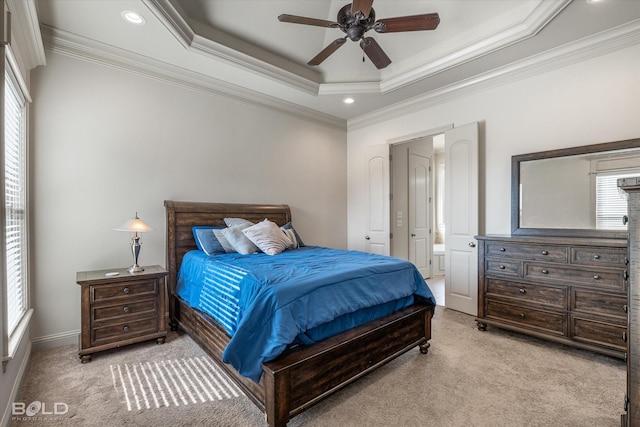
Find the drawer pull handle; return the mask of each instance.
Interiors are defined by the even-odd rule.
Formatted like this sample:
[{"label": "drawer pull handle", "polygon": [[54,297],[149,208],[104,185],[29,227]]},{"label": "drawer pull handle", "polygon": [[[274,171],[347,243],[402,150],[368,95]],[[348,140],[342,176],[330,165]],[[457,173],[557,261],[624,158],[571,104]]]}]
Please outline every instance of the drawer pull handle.
[{"label": "drawer pull handle", "polygon": [[622,333],[622,338],[623,342],[625,342],[626,344],[627,340],[627,333],[625,332]]},{"label": "drawer pull handle", "polygon": [[129,331],[129,327],[130,326],[126,325],[123,327],[123,331],[125,332],[128,332]]},{"label": "drawer pull handle", "polygon": [[525,313],[520,313],[520,316],[523,320],[526,316]]},{"label": "drawer pull handle", "polygon": [[628,313],[628,307],[625,303],[623,306],[623,311],[626,313]]},{"label": "drawer pull handle", "polygon": [[628,280],[629,274],[628,276],[628,272],[626,269],[623,274],[623,276],[624,280]]},{"label": "drawer pull handle", "polygon": [[522,288],[520,288],[519,291],[521,294],[525,294],[526,293],[526,289]]},{"label": "drawer pull handle", "polygon": [[549,272],[548,270],[544,269],[543,269],[540,271],[544,274],[548,274]]},{"label": "drawer pull handle", "polygon": [[542,255],[548,255],[548,251],[542,251],[542,253],[541,251]]},{"label": "drawer pull handle", "polygon": [[506,248],[502,247],[499,249],[501,252],[505,252],[506,250]]},{"label": "drawer pull handle", "polygon": [[128,294],[130,293],[130,289],[129,287],[125,287],[123,290],[123,293]]},{"label": "drawer pull handle", "polygon": [[594,275],[593,278],[595,280],[599,280],[600,278],[600,276],[598,275]]},{"label": "drawer pull handle", "polygon": [[592,257],[596,260],[599,260],[600,259],[600,255],[597,254]]},{"label": "drawer pull handle", "polygon": [[131,312],[131,308],[130,310],[129,306],[124,306],[123,309],[124,312],[127,313]]},{"label": "drawer pull handle", "polygon": [[499,265],[499,268],[503,270],[507,268],[503,265]]}]

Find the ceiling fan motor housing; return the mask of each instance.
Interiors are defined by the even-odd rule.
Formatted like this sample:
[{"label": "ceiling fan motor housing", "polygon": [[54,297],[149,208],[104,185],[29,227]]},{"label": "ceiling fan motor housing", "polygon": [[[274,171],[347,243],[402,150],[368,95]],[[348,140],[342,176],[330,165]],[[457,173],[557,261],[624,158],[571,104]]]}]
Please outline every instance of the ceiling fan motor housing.
[{"label": "ceiling fan motor housing", "polygon": [[369,15],[366,19],[362,13],[353,14],[351,9],[352,5],[351,4],[347,4],[338,12],[337,21],[341,30],[346,33],[349,38],[353,41],[357,41],[361,39],[366,31],[372,28],[372,27],[375,22],[375,13],[372,8]]}]

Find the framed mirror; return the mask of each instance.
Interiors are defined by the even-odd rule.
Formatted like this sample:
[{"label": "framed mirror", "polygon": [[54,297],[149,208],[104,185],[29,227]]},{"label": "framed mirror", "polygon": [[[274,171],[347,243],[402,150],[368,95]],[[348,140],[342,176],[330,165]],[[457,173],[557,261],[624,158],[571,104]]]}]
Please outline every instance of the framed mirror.
[{"label": "framed mirror", "polygon": [[512,156],[511,199],[511,213],[512,235],[626,238],[626,224],[622,221],[626,211],[625,195],[617,190],[617,178],[640,175],[640,138],[634,139]]}]

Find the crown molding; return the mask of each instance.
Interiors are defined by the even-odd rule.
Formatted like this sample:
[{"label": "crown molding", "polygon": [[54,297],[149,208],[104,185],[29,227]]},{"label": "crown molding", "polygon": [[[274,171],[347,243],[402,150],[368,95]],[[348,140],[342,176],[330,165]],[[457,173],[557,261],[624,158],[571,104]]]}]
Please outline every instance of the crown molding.
[{"label": "crown molding", "polygon": [[470,95],[474,93],[524,79],[610,53],[640,44],[640,20],[636,20],[615,28],[559,47],[508,65],[438,89],[390,106],[348,120],[348,131],[359,129],[395,118],[420,111],[431,106]]},{"label": "crown molding", "polygon": [[51,51],[67,56],[124,71],[130,72],[148,78],[197,91],[235,102],[271,111],[276,110],[282,113],[344,130],[346,129],[346,120],[305,107],[235,85],[189,70],[147,57],[127,51],[73,34],[43,25],[42,31],[45,48]]},{"label": "crown molding", "polygon": [[12,33],[18,46],[24,66],[29,70],[41,65],[46,65],[46,59],[35,2],[34,0],[7,0],[6,4],[14,22],[11,24]]}]

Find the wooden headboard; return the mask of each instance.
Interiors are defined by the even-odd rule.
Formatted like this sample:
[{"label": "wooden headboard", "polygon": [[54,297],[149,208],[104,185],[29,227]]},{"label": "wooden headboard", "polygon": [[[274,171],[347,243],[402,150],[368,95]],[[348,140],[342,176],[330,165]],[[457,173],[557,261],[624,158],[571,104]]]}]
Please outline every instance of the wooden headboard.
[{"label": "wooden headboard", "polygon": [[192,231],[192,226],[210,226],[225,227],[224,217],[241,217],[256,223],[267,218],[281,226],[291,221],[291,213],[288,205],[271,205],[197,202],[184,202],[168,200],[164,202],[166,214],[167,232],[167,260],[166,267],[169,271],[168,282],[171,295],[174,295],[178,272],[183,256],[189,251],[197,248]]}]

